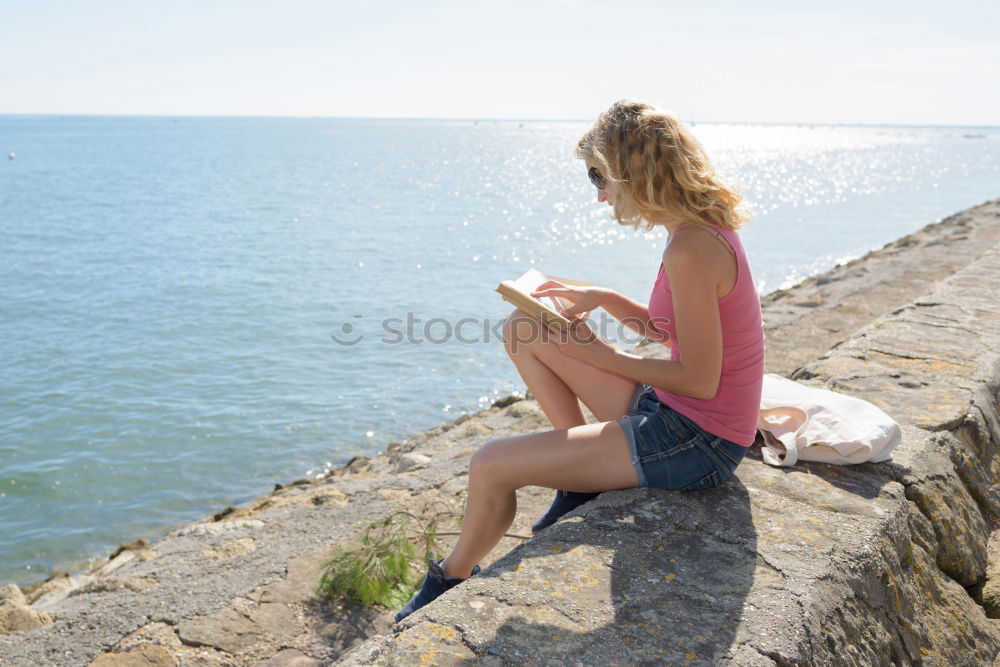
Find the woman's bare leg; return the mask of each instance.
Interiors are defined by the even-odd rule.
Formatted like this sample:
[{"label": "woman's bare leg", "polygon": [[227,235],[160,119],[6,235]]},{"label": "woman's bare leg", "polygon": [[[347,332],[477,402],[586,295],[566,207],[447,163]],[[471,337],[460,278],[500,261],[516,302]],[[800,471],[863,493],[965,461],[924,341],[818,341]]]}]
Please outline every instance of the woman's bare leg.
[{"label": "woman's bare leg", "polygon": [[487,443],[474,455],[470,464],[468,497],[461,535],[456,546],[441,565],[447,577],[467,578],[475,565],[493,549],[512,524],[516,508],[516,490],[524,486],[532,485],[579,491],[599,491],[636,487],[638,480],[629,453],[625,435],[618,423],[610,421],[499,439]]},{"label": "woman's bare leg", "polygon": [[609,421],[624,416],[636,382],[564,355],[551,340],[552,336],[540,321],[517,309],[508,316],[504,329],[505,348],[528,388],[535,397],[555,429],[565,429],[586,423],[579,403],[580,399],[600,421]]}]

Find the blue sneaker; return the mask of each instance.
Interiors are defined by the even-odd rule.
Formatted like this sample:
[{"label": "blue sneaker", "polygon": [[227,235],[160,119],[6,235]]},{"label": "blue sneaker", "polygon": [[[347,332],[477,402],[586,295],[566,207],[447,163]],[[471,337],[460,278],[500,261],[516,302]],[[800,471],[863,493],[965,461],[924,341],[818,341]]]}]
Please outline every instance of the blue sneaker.
[{"label": "blue sneaker", "polygon": [[544,515],[531,526],[532,533],[537,533],[553,524],[564,515],[598,496],[600,492],[576,492],[557,490],[555,498],[550,507]]},{"label": "blue sneaker", "polygon": [[[444,593],[465,580],[461,578],[447,578],[440,566],[440,561],[435,561],[432,557],[428,557],[428,573],[420,589],[410,600],[395,616],[395,623],[399,622],[415,611],[426,605]],[[471,576],[477,575],[481,569],[477,564],[472,571]]]}]

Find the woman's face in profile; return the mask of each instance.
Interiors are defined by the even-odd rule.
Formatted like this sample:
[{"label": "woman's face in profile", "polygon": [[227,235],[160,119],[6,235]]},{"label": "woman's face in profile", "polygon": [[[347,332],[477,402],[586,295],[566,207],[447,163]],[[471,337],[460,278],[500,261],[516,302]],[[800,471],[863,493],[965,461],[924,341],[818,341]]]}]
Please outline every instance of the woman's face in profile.
[{"label": "woman's face in profile", "polygon": [[623,197],[616,207],[616,198],[617,194],[615,185],[610,179],[606,179],[598,166],[588,161],[587,163],[588,175],[592,183],[597,190],[597,200],[602,203],[606,202],[611,207],[624,219],[628,219],[634,216],[630,208],[627,204],[626,198]]}]

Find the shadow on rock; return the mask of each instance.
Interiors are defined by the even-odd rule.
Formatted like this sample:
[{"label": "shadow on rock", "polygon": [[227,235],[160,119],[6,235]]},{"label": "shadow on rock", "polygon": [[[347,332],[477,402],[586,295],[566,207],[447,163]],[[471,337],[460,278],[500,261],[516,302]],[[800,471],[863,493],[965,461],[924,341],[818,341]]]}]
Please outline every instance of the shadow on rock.
[{"label": "shadow on rock", "polygon": [[305,605],[304,615],[308,624],[326,649],[327,653],[334,657],[342,655],[372,636],[391,632],[391,617],[385,610],[377,607],[364,607],[350,603],[340,602],[335,604],[314,598]]},{"label": "shadow on rock", "polygon": [[586,655],[589,665],[661,661],[676,662],[725,654],[733,639],[756,568],[756,538],[747,489],[735,478],[718,488],[698,493],[641,489],[608,492],[567,518],[493,564],[486,572],[463,585],[468,590],[456,604],[429,606],[426,618],[437,626],[453,625],[461,629],[466,649],[479,656],[498,656],[505,661],[565,659]]},{"label": "shadow on rock", "polygon": [[793,467],[774,467],[763,463],[760,449],[755,446],[748,451],[747,460],[758,460],[764,465],[764,469],[773,471],[777,474],[794,477],[803,473],[815,476],[835,487],[869,501],[879,496],[888,481],[901,479],[912,473],[909,467],[891,460],[877,463],[862,463],[848,466],[810,461],[797,461]]}]

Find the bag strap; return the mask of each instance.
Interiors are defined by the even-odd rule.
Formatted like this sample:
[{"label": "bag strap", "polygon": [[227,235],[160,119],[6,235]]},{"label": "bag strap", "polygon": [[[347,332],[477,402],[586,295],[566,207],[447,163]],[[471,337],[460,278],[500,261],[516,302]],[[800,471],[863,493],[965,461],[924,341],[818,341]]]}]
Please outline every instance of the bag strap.
[{"label": "bag strap", "polygon": [[[794,466],[798,459],[797,443],[795,437],[790,438],[788,443],[773,435],[773,429],[778,427],[782,433],[790,433],[794,436],[799,429],[807,422],[808,416],[803,410],[789,406],[783,406],[769,409],[761,409],[758,414],[757,429],[761,431],[766,445],[762,452],[765,462],[771,465],[788,467]],[[783,457],[780,449],[784,450]]]}]

